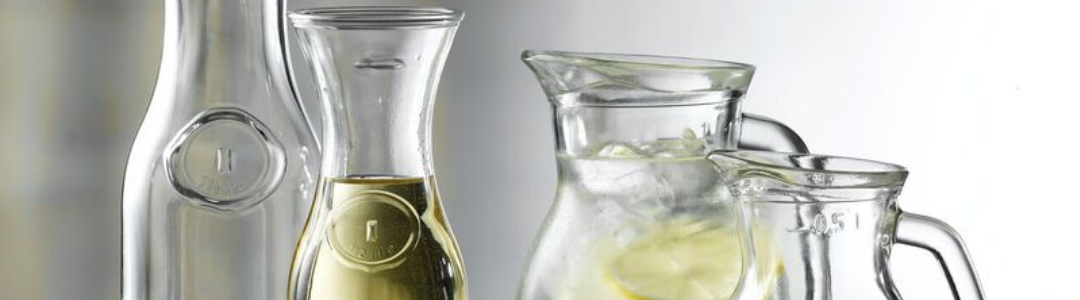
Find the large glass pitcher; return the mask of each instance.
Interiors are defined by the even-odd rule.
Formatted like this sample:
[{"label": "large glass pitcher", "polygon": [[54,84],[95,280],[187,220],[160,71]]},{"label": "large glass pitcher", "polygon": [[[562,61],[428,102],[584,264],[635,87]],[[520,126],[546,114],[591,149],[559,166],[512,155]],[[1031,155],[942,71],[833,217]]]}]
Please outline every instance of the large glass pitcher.
[{"label": "large glass pitcher", "polygon": [[130,300],[259,300],[284,298],[292,253],[315,192],[313,180],[318,172],[319,151],[286,79],[280,36],[281,0],[166,0],[166,30],[160,71],[153,98],[129,156],[123,190],[123,299]]},{"label": "large glass pitcher", "polygon": [[434,98],[446,56],[462,14],[457,11],[438,8],[404,7],[340,7],[303,10],[289,14],[321,91],[324,149],[319,190],[294,259],[289,300],[432,300],[467,299],[465,275],[458,249],[440,204],[431,159],[431,121]]},{"label": "large glass pitcher", "polygon": [[[787,126],[761,118],[743,118],[740,107],[755,70],[751,65],[720,61],[650,56],[527,51],[522,58],[535,73],[554,108],[559,179],[556,200],[539,235],[517,298],[524,300],[602,300],[633,299],[714,300],[730,297],[739,282],[742,258],[736,212],[711,163],[704,157],[711,150],[743,147],[806,151],[804,143]],[[743,127],[751,131],[740,140]]]},{"label": "large glass pitcher", "polygon": [[710,156],[735,196],[742,204],[748,225],[747,260],[772,263],[748,263],[743,290],[737,299],[814,300],[901,300],[888,269],[890,250],[895,242],[929,250],[941,263],[955,298],[961,300],[984,299],[980,285],[965,248],[957,233],[944,223],[929,217],[903,212],[897,207],[896,198],[905,183],[907,172],[902,166],[863,160],[837,157],[750,151],[718,151]]}]

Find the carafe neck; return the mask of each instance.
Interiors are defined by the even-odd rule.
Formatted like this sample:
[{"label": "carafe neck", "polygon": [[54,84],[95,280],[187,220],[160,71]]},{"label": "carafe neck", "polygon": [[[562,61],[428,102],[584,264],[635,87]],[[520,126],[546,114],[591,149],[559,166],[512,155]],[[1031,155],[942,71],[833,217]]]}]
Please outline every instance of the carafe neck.
[{"label": "carafe neck", "polygon": [[167,0],[166,5],[166,29],[161,78],[161,83],[180,82],[184,90],[201,90],[200,98],[210,101],[261,101],[265,99],[244,99],[243,95],[254,95],[288,91],[284,90],[267,90],[287,88],[288,82],[284,80],[285,68],[281,43],[280,16],[281,0]]},{"label": "carafe neck", "polygon": [[434,98],[444,62],[461,14],[451,10],[428,8],[373,7],[364,9],[332,8],[301,11],[290,15],[302,46],[310,60],[320,87],[323,113],[323,175],[336,177],[427,177],[433,175],[430,152],[430,128]]}]

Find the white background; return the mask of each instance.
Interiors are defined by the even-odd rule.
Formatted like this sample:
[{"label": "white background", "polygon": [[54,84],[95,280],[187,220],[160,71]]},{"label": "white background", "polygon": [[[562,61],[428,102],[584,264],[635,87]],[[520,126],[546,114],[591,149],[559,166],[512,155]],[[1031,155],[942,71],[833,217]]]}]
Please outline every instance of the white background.
[{"label": "white background", "polygon": [[[746,110],[780,119],[800,131],[814,152],[869,158],[906,165],[912,172],[900,204],[906,210],[938,217],[952,224],[965,238],[990,299],[1064,299],[1072,296],[1079,266],[1072,222],[1080,209],[1074,150],[1078,146],[1080,79],[1080,4],[1067,1],[884,1],[796,0],[792,1],[610,0],[467,0],[421,1],[291,0],[293,8],[338,4],[438,4],[468,11],[447,64],[437,106],[435,160],[444,203],[465,256],[473,300],[512,299],[533,237],[553,199],[555,178],[550,109],[533,77],[517,59],[523,49],[624,52],[734,60],[758,65]],[[0,4],[0,58],[3,64],[0,95],[0,217],[17,220],[12,230],[0,230],[0,254],[17,267],[1,269],[0,299],[83,299],[117,299],[119,283],[119,182],[126,150],[149,97],[160,41],[160,1],[2,0]],[[905,299],[950,299],[944,279],[930,255],[914,249],[897,247],[891,265]],[[65,184],[46,184],[66,174],[84,178]],[[314,95],[306,92],[304,101],[314,102]]]}]

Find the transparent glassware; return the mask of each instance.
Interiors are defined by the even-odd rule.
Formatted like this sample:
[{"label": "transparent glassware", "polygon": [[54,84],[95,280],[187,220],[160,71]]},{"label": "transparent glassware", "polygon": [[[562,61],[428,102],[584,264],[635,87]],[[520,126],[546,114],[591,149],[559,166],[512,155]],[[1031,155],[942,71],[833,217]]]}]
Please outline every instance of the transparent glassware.
[{"label": "transparent glassware", "polygon": [[[742,258],[738,218],[731,199],[706,155],[712,150],[742,147],[806,152],[804,142],[788,126],[764,118],[743,116],[741,105],[755,70],[753,66],[739,63],[699,59],[613,54],[525,51],[523,59],[536,75],[554,108],[558,178],[557,196],[537,239],[517,296],[519,300],[708,299],[727,299],[740,281]],[[741,135],[744,129],[753,135]]]},{"label": "transparent glassware", "polygon": [[298,300],[373,299],[389,300],[422,299],[467,299],[465,274],[458,248],[440,204],[431,157],[431,123],[433,103],[444,62],[463,13],[441,8],[405,7],[332,7],[302,10],[289,14],[319,86],[323,110],[323,156],[320,188],[294,258],[289,298]]},{"label": "transparent glassware", "polygon": [[163,55],[158,80],[150,106],[130,152],[123,189],[123,263],[122,296],[126,300],[185,299],[199,300],[218,299],[284,299],[292,254],[315,193],[314,178],[318,172],[319,152],[287,79],[281,46],[281,2],[274,0],[221,1],[213,0],[167,0]]},{"label": "transparent glassware", "polygon": [[747,234],[745,242],[748,261],[780,261],[774,265],[746,264],[743,288],[736,299],[817,300],[902,300],[893,282],[888,267],[891,248],[897,243],[921,248],[931,252],[940,262],[955,298],[963,300],[984,299],[981,286],[965,247],[958,234],[948,225],[934,218],[900,211],[896,201],[908,174],[902,166],[865,160],[840,157],[753,151],[717,151],[709,156],[716,164],[733,195],[739,200]]}]

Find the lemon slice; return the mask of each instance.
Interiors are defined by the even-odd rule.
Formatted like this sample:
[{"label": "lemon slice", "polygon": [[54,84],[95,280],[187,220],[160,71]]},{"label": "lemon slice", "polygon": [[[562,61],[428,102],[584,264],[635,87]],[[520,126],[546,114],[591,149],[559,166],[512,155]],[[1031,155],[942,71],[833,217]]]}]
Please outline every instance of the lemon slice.
[{"label": "lemon slice", "polygon": [[610,278],[621,291],[634,299],[663,300],[715,300],[726,299],[733,293],[741,278],[742,256],[739,235],[734,230],[718,229],[701,232],[682,232],[677,228],[655,233],[651,236],[642,238],[626,248],[624,252],[613,260],[608,270]]},{"label": "lemon slice", "polygon": [[[629,299],[648,300],[724,300],[730,298],[738,286],[742,275],[743,257],[740,236],[734,228],[717,228],[704,230],[686,223],[662,226],[655,231],[633,242],[612,260],[607,271],[608,280]],[[775,274],[780,269],[773,243],[756,242],[758,249],[758,264],[766,274]],[[775,276],[767,276],[766,282]]]}]

